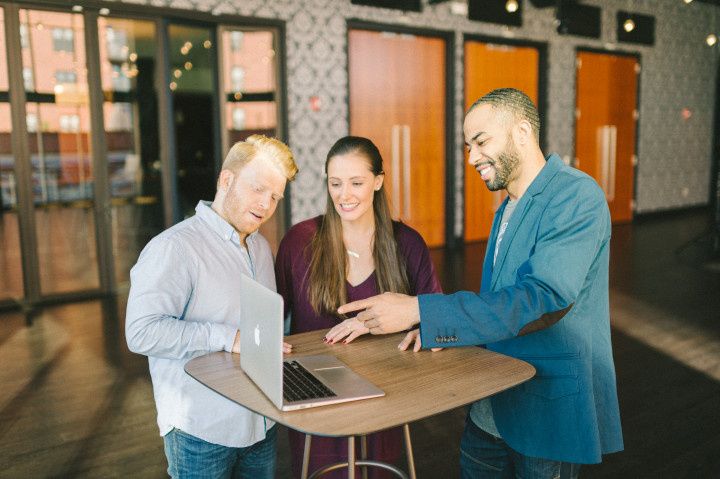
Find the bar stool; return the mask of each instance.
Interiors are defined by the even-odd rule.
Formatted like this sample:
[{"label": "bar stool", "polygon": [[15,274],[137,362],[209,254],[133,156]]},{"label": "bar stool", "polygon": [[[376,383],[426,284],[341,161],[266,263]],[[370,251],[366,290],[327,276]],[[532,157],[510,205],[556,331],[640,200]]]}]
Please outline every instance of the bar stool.
[{"label": "bar stool", "polygon": [[355,454],[355,436],[348,436],[348,461],[330,464],[315,471],[308,477],[308,472],[311,441],[312,436],[309,434],[305,434],[305,439],[301,479],[315,479],[320,477],[324,474],[344,467],[348,467],[348,479],[355,479],[355,466],[362,466],[362,478],[367,479],[367,467],[378,467],[389,471],[395,474],[402,479],[416,479],[416,475],[409,426],[407,423],[403,425],[404,438],[408,467],[409,475],[395,466],[384,462],[367,459],[367,437],[364,435],[360,436],[361,459],[356,461]]}]

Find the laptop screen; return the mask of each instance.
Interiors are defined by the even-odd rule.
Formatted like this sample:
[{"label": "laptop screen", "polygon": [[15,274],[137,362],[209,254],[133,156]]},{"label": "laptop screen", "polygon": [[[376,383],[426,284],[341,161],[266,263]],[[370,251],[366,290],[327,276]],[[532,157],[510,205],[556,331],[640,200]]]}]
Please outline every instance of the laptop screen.
[{"label": "laptop screen", "polygon": [[278,408],[282,408],[283,354],[282,350],[283,334],[283,300],[280,295],[245,275],[241,275],[241,320],[240,325],[241,343],[241,366],[244,371],[263,392]]}]

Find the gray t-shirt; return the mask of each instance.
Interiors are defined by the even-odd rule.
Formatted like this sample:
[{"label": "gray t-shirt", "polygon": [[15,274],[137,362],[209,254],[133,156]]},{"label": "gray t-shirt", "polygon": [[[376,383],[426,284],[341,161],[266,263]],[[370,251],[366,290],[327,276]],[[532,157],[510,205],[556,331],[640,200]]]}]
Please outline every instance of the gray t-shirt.
[{"label": "gray t-shirt", "polygon": [[501,243],[508,225],[510,218],[512,215],[517,204],[517,200],[513,201],[513,200],[508,199],[508,202],[503,213],[494,252],[493,265],[494,265],[496,260],[499,249]]},{"label": "gray t-shirt", "polygon": [[[496,437],[501,437],[494,421],[490,397],[476,402],[471,406],[470,417],[475,424],[484,431]],[[500,245],[511,217],[517,204],[517,200],[514,201],[509,199],[502,216],[499,230],[494,252],[493,265],[495,264]]]}]

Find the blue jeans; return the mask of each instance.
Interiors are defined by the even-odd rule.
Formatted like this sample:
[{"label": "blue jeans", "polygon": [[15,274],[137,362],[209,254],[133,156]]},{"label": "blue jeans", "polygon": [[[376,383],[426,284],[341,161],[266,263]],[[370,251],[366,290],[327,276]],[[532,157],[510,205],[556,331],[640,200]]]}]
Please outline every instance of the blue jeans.
[{"label": "blue jeans", "polygon": [[168,462],[168,474],[174,479],[239,479],[243,478],[262,479],[273,479],[275,475],[276,460],[276,445],[277,427],[274,426],[267,431],[266,438],[250,446],[242,448],[236,448],[217,445],[202,440],[176,428],[164,436],[164,447]]},{"label": "blue jeans", "polygon": [[526,456],[519,453],[511,448],[501,439],[487,433],[477,426],[468,416],[461,441],[460,462],[462,479],[507,479],[511,478],[522,479],[576,479],[579,474],[580,465]]}]

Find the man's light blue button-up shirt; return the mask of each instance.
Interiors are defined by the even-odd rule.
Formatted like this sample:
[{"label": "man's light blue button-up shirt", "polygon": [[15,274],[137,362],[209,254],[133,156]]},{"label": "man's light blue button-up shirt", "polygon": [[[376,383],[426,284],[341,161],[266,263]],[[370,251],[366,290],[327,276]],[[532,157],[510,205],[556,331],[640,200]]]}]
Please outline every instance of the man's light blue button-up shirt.
[{"label": "man's light blue button-up shirt", "polygon": [[239,322],[241,310],[239,284],[240,274],[247,274],[272,290],[276,289],[272,254],[268,242],[256,232],[246,238],[247,249],[240,245],[238,233],[204,201],[196,206],[196,214],[158,235],[147,244],[130,274],[131,284],[126,317],[126,340],[131,351],[148,356],[161,436],[176,428],[209,442],[232,447],[246,447],[264,439],[266,431],[273,423],[210,390],[185,373],[183,367],[188,360],[211,351],[231,351]]}]

